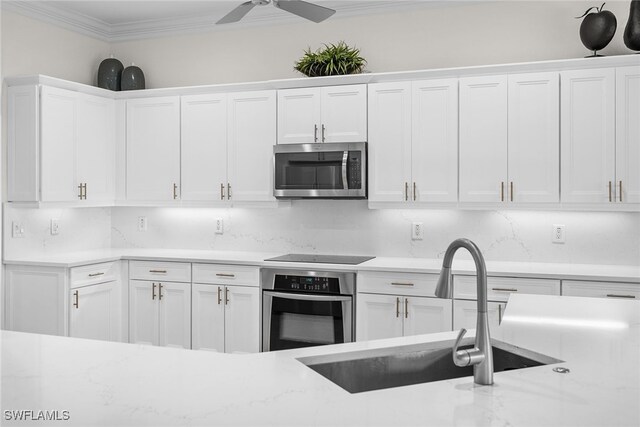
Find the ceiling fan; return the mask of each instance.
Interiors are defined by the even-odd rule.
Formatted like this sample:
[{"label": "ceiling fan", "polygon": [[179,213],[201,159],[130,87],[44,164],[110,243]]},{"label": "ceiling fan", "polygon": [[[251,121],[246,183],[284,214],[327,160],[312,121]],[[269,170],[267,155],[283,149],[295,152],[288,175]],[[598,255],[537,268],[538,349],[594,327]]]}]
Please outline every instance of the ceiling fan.
[{"label": "ceiling fan", "polygon": [[256,6],[263,6],[272,3],[275,7],[317,23],[324,21],[335,13],[335,10],[314,4],[300,0],[250,0],[238,6],[222,18],[215,24],[224,24],[236,22],[240,20],[252,9]]}]

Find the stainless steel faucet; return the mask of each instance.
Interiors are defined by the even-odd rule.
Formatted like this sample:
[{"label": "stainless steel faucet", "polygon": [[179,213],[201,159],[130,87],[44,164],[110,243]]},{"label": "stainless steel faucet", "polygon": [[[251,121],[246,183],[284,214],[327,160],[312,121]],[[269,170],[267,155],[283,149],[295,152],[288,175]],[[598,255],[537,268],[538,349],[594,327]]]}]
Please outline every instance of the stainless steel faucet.
[{"label": "stainless steel faucet", "polygon": [[476,265],[477,283],[477,319],[475,347],[469,350],[458,350],[461,341],[467,330],[462,328],[459,333],[453,348],[453,360],[456,366],[462,367],[474,365],[474,382],[481,385],[493,385],[493,357],[490,339],[487,308],[487,278],[485,261],[477,245],[468,239],[460,238],[452,242],[447,249],[444,257],[443,264],[435,293],[438,298],[452,298],[451,277],[451,265],[454,255],[459,248],[466,248],[471,254]]}]

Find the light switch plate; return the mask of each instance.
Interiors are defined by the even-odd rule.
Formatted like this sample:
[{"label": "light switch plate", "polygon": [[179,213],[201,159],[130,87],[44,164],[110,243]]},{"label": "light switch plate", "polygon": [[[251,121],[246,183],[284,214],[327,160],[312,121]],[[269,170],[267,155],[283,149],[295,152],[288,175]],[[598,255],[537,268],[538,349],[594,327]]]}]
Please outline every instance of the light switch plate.
[{"label": "light switch plate", "polygon": [[142,232],[146,232],[147,230],[147,220],[146,216],[139,216],[137,222],[137,227],[138,231]]},{"label": "light switch plate", "polygon": [[224,230],[224,223],[222,218],[216,218],[215,223],[215,233],[218,234],[223,234]]},{"label": "light switch plate", "polygon": [[422,222],[414,222],[412,223],[412,227],[411,236],[412,240],[423,240],[424,235],[423,224]]},{"label": "light switch plate", "polygon": [[25,230],[24,226],[21,222],[17,222],[16,221],[12,222],[12,237],[15,238],[23,238],[24,236]]}]

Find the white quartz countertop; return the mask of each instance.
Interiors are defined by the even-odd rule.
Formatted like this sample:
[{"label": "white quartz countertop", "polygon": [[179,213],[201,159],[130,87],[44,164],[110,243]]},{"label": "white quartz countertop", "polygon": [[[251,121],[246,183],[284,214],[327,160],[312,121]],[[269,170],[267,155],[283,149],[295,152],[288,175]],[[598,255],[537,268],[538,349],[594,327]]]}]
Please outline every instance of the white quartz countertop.
[{"label": "white quartz countertop", "polygon": [[[249,265],[265,267],[336,270],[341,271],[377,271],[431,273],[439,273],[442,265],[442,259],[387,257],[378,257],[357,265],[297,263],[287,262],[270,262],[264,260],[284,254],[265,252],[197,250],[179,249],[135,249],[116,249],[94,250],[12,258],[5,258],[4,264],[34,265],[56,267],[73,267],[95,263],[119,260],[154,260]],[[496,276],[531,277],[582,280],[592,280],[640,283],[640,265],[611,265],[486,261],[488,275]],[[475,275],[475,268],[473,261],[456,258],[453,263],[452,273]]]},{"label": "white quartz countertop", "polygon": [[[491,335],[505,342],[563,360],[560,364],[496,373],[493,386],[476,386],[471,377],[351,394],[298,361],[298,357],[452,340],[455,332],[249,355],[234,355],[2,331],[2,410],[48,410],[69,411],[70,419],[63,425],[142,426],[264,425],[295,426],[309,425],[380,426],[428,425],[439,426],[640,426],[640,302],[529,295],[512,295],[501,325]],[[570,374],[559,374],[551,371],[556,365],[570,368]],[[29,423],[3,420],[3,425],[24,425]]]}]

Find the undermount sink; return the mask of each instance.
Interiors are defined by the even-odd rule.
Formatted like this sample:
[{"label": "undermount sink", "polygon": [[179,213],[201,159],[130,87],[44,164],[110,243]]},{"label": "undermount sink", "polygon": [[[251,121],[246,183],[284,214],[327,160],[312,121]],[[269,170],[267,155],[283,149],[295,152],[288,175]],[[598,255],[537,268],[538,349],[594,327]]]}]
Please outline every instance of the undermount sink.
[{"label": "undermount sink", "polygon": [[[452,356],[453,341],[435,342],[405,346],[299,358],[298,360],[349,392],[356,393],[470,376],[473,376],[473,366],[458,367],[453,363]],[[562,362],[563,361],[492,339],[491,341],[494,361],[494,372],[528,368]],[[473,339],[464,340],[461,349],[473,347]]]}]

